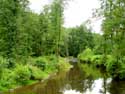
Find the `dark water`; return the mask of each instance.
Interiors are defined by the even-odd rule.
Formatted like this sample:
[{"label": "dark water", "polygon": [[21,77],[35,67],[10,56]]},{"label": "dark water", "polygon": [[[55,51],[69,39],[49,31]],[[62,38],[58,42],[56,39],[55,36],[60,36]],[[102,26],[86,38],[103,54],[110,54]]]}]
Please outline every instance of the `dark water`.
[{"label": "dark water", "polygon": [[[43,82],[41,82],[28,86],[24,86],[26,87],[19,88],[15,90],[10,90],[9,94],[125,94],[125,83],[124,81],[118,82],[114,81],[110,78],[106,78],[105,76],[97,77],[92,77],[95,75],[91,75],[91,73],[88,75],[87,76],[86,69],[82,69],[75,65],[75,67],[71,68],[69,72],[61,72],[56,74],[58,75],[53,76],[49,79]],[[93,72],[95,72],[94,70]]]}]

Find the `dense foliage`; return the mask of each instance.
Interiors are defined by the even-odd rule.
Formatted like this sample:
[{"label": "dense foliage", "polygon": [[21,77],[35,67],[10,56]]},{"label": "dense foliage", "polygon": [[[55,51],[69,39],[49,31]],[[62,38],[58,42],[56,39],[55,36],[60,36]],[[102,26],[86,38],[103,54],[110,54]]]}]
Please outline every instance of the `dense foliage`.
[{"label": "dense foliage", "polygon": [[[123,0],[114,0],[116,1],[110,0],[100,0],[101,4],[101,8],[99,9],[97,14],[101,15],[103,17],[102,28],[103,34],[101,36],[95,35],[93,36],[95,36],[94,40],[95,44],[94,51],[94,55],[92,56],[89,52],[85,57],[85,55],[87,50],[80,54],[79,53],[79,58],[84,61],[87,57],[87,61],[88,59],[92,62],[95,63],[96,60],[93,61],[93,56],[95,57],[97,58],[94,58],[99,60],[99,63],[96,63],[96,65],[100,65],[104,67],[105,67],[106,71],[115,79],[125,79],[125,74],[124,76],[125,70],[125,58],[124,60],[125,54],[125,31],[124,33],[125,25],[125,18],[124,20],[125,12],[125,1]],[[98,42],[98,43],[96,42],[97,40]]]},{"label": "dense foliage", "polygon": [[62,70],[66,70],[70,67],[66,59],[62,58],[59,56],[60,52],[60,45],[63,34],[61,33],[63,30],[63,26],[62,28],[63,22],[63,14],[64,6],[66,1],[60,0],[55,0],[49,5],[44,6],[44,10],[39,14],[33,12],[29,9],[28,4],[29,6],[29,1],[27,0],[1,0],[0,3],[0,55],[0,90],[16,87],[19,85],[25,85],[36,81],[39,80],[45,79],[49,74]]},{"label": "dense foliage", "polygon": [[103,68],[114,78],[121,79],[125,79],[125,31],[124,33],[125,27],[125,0],[100,0],[102,8],[98,9],[99,13],[103,17],[102,28],[102,34],[98,34],[94,33],[87,27],[85,23],[75,27],[67,28],[63,27],[64,17],[63,12],[64,14],[65,5],[68,0],[54,0],[51,4],[44,6],[43,11],[39,14],[32,12],[28,6],[30,1],[26,0],[0,0],[0,90],[11,88],[20,85],[25,85],[33,81],[33,82],[39,80],[46,78],[50,74],[61,70],[68,69],[69,65],[64,57],[72,56],[77,57],[81,61],[85,63],[91,64],[95,67],[99,67]]}]

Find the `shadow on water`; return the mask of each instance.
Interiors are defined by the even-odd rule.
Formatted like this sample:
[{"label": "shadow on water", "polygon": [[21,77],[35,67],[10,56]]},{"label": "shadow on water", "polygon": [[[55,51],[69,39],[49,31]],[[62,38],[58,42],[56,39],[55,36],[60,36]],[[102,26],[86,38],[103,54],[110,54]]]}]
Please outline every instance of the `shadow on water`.
[{"label": "shadow on water", "polygon": [[[100,74],[98,78],[98,76],[94,77],[94,75],[98,75],[100,73],[95,71],[96,70],[89,69],[90,67],[89,65],[87,70],[87,66],[82,68],[83,67],[79,67],[76,63],[73,68],[71,68],[69,72],[61,72],[56,74],[58,75],[54,76],[51,76],[51,78],[42,82],[37,83],[32,85],[19,88],[14,90],[10,90],[8,94],[125,94],[125,82],[118,82],[114,81],[110,78],[107,78],[105,75],[105,73],[101,73],[101,77]],[[91,71],[93,73],[87,73]]]}]

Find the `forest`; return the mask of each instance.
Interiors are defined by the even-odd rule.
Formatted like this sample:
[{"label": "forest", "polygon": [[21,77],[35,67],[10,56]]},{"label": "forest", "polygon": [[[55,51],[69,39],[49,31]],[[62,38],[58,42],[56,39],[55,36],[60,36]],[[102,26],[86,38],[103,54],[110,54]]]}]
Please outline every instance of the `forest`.
[{"label": "forest", "polygon": [[73,66],[69,63],[68,58],[77,58],[80,64],[84,65],[85,64],[90,65],[96,68],[100,68],[104,70],[108,73],[108,77],[117,80],[125,80],[125,0],[100,0],[101,7],[94,13],[95,17],[99,17],[103,18],[101,27],[102,33],[94,33],[91,28],[87,27],[88,22],[84,22],[79,26],[68,28],[64,27],[64,11],[66,6],[68,7],[67,0],[55,0],[50,4],[44,6],[43,10],[39,14],[32,11],[29,7],[29,0],[0,0],[0,91],[4,91],[9,89],[32,84],[44,79],[48,78],[51,74],[62,71],[67,71]]}]

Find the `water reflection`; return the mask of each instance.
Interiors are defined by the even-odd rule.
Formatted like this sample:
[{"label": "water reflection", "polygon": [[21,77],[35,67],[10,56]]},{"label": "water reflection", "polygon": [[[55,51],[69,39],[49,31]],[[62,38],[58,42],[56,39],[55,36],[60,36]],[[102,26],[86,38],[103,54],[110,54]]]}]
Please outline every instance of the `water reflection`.
[{"label": "water reflection", "polygon": [[[105,82],[104,79],[100,79],[102,78],[99,79],[94,81],[92,85],[91,84],[91,88],[87,88],[84,92],[80,92],[75,90],[70,89],[72,90],[64,90],[64,94],[111,94],[106,90],[106,86],[108,86],[106,84],[108,84],[111,82],[111,79],[107,79]],[[105,84],[105,85],[104,87],[104,83],[107,83]]]},{"label": "water reflection", "polygon": [[125,94],[125,81],[118,81],[112,80],[111,84],[110,82],[110,87],[109,88],[110,94]]},{"label": "water reflection", "polygon": [[64,94],[83,94],[75,90],[67,90],[62,93]]},{"label": "water reflection", "polygon": [[40,82],[33,85],[27,86],[20,88],[17,89],[13,91],[10,91],[9,94],[125,94],[125,84],[123,84],[123,81],[121,82],[114,81],[110,78],[106,79],[108,78],[103,74],[102,73],[103,77],[98,78],[94,79],[93,75],[89,74],[90,75],[86,75],[86,72],[81,69],[77,66],[76,66],[73,68],[68,72],[63,72],[57,73],[57,75],[50,78],[50,79],[43,82]]}]

